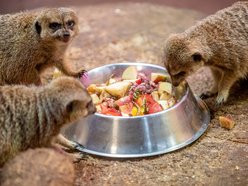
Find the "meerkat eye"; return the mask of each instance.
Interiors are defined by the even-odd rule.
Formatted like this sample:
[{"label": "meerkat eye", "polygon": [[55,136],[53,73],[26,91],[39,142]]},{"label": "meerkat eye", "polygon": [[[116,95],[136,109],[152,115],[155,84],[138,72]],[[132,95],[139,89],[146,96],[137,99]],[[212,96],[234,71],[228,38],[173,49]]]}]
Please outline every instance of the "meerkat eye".
[{"label": "meerkat eye", "polygon": [[76,24],[75,23],[72,19],[71,21],[68,21],[67,24],[68,27],[72,27]]},{"label": "meerkat eye", "polygon": [[202,59],[202,57],[200,53],[196,53],[192,55],[193,60],[196,62],[200,62]]},{"label": "meerkat eye", "polygon": [[174,75],[175,79],[176,78],[182,77],[186,75],[186,72],[184,71],[182,71]]},{"label": "meerkat eye", "polygon": [[61,24],[56,22],[53,22],[49,24],[49,28],[54,29],[52,30],[57,30],[61,28],[62,25]]}]

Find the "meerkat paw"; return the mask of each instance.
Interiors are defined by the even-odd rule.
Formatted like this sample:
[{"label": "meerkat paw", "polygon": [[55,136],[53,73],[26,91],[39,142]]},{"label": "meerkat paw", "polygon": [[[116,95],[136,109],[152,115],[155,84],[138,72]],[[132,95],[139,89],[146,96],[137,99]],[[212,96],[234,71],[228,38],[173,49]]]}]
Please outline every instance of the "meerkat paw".
[{"label": "meerkat paw", "polygon": [[72,141],[66,138],[61,134],[59,134],[55,139],[55,143],[59,144],[60,145],[65,148],[69,149],[71,151],[82,151],[84,148],[84,146],[74,141]]},{"label": "meerkat paw", "polygon": [[216,99],[215,106],[219,107],[220,106],[224,104],[227,100],[228,96],[228,93],[224,93],[222,94],[218,94],[217,98]]},{"label": "meerkat paw", "polygon": [[78,76],[77,74],[78,78],[84,77],[87,77],[88,75],[86,70],[82,69],[80,71],[79,69]]},{"label": "meerkat paw", "polygon": [[86,153],[82,152],[77,152],[70,154],[70,155],[72,159],[73,163],[77,163],[80,162],[80,161],[88,158],[88,155]]},{"label": "meerkat paw", "polygon": [[217,93],[211,91],[207,91],[203,93],[200,95],[201,100],[202,99],[205,99],[215,96]]},{"label": "meerkat paw", "polygon": [[77,142],[68,140],[68,143],[67,141],[66,145],[63,146],[67,148],[71,151],[77,151],[82,152],[85,147],[79,143]]}]

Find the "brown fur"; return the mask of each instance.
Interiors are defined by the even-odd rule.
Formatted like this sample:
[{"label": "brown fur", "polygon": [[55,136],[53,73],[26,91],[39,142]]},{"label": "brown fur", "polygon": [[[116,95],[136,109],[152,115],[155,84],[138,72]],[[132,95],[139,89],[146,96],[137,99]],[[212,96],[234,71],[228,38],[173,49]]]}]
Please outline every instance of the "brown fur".
[{"label": "brown fur", "polygon": [[66,75],[76,77],[80,76],[85,70],[81,70],[77,72],[73,72],[67,65],[64,55],[67,48],[73,38],[77,35],[79,30],[78,23],[78,19],[74,11],[68,8],[49,8],[47,9],[43,9],[39,11],[27,11],[14,14],[0,15],[0,81],[0,85],[11,84],[34,84],[38,85],[41,83],[40,74],[49,67],[55,66],[59,69]]},{"label": "brown fur", "polygon": [[0,86],[0,155],[0,166],[9,159],[17,154],[18,152],[26,150],[29,148],[42,147],[49,147],[51,144],[53,139],[58,136],[61,127],[64,125],[75,121],[82,117],[95,112],[95,108],[93,104],[90,96],[86,90],[78,80],[68,77],[62,77],[52,81],[49,85],[39,87],[33,86],[28,87],[23,85],[12,85]]},{"label": "brown fur", "polygon": [[5,165],[0,176],[0,185],[5,186],[68,186],[73,185],[75,175],[74,168],[73,164],[68,157],[52,149],[41,148],[39,149],[30,149],[22,153],[7,163]]},{"label": "brown fur", "polygon": [[184,32],[179,34],[172,35],[167,39],[164,50],[164,56],[163,60],[166,68],[171,76],[173,85],[177,86],[181,82],[189,75],[196,71],[198,69],[203,66],[208,66],[212,70],[215,81],[215,84],[212,90],[203,94],[204,97],[208,97],[218,93],[216,100],[217,105],[226,101],[229,95],[229,91],[232,86],[238,79],[247,77],[248,71],[248,12],[248,2],[236,2],[231,7],[218,11],[217,13],[206,18]]}]

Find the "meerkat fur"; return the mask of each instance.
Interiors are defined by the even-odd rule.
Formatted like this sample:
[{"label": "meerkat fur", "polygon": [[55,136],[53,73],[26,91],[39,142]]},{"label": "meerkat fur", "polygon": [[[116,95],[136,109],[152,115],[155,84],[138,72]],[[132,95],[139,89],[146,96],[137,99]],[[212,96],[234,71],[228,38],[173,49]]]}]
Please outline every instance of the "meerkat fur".
[{"label": "meerkat fur", "polygon": [[182,33],[173,34],[165,41],[163,60],[164,64],[170,74],[173,85],[176,86],[181,82],[189,75],[190,75],[201,67],[204,66],[210,67],[213,75],[215,84],[211,90],[202,94],[202,97],[209,97],[217,94],[216,104],[219,105],[227,101],[230,89],[237,80],[241,78],[246,78],[248,73],[248,2],[246,1],[234,3],[232,6],[219,11],[215,14],[207,17]]},{"label": "meerkat fur", "polygon": [[11,84],[32,84],[41,85],[40,74],[49,67],[55,66],[66,75],[76,77],[81,76],[85,71],[82,69],[76,72],[72,71],[68,62],[65,57],[65,53],[72,40],[79,32],[78,18],[75,12],[69,8],[46,8],[41,10],[20,12],[13,14],[0,15],[0,81],[0,85]]},{"label": "meerkat fur", "polygon": [[92,102],[92,100],[86,89],[82,86],[81,82],[71,77],[61,77],[44,86],[40,86],[10,85],[0,86],[0,162],[0,166],[20,152],[29,149],[27,148],[47,147],[51,147],[51,146],[59,135],[60,129],[66,124],[72,123],[86,116],[95,112],[95,108]]}]

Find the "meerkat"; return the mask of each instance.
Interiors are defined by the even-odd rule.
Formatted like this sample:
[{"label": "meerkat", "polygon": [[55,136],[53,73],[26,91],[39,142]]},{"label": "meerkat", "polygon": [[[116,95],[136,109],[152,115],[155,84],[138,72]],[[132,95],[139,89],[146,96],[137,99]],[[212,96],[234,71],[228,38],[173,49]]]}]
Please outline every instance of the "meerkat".
[{"label": "meerkat", "polygon": [[220,105],[225,102],[226,102],[229,95],[229,91],[232,86],[238,79],[247,77],[248,71],[248,1],[238,2],[229,7],[219,11],[215,14],[207,17],[182,33],[170,35],[164,46],[164,51],[163,62],[169,73],[174,86],[178,86],[186,77],[194,72],[202,66],[207,66],[211,68],[215,83],[212,90],[206,92],[201,95],[202,98],[206,98],[217,94],[216,105]]},{"label": "meerkat", "polygon": [[4,86],[0,86],[0,163],[0,167],[9,159],[13,157],[20,152],[29,149],[27,148],[48,147],[52,146],[60,135],[59,133],[62,126],[66,124],[72,123],[79,119],[95,112],[95,108],[93,104],[90,96],[79,80],[71,77],[61,77],[44,86],[9,85]]},{"label": "meerkat", "polygon": [[72,40],[79,32],[78,19],[77,15],[72,9],[66,8],[48,8],[37,11],[28,11],[12,14],[0,15],[0,81],[0,85],[11,84],[34,84],[39,85],[41,84],[40,75],[43,71],[49,67],[54,66],[56,67],[66,75],[75,77],[79,77],[84,74],[85,70],[81,69],[76,72],[72,71],[65,59],[65,52]]},{"label": "meerkat", "polygon": [[74,182],[75,177],[75,173],[73,164],[69,157],[53,149],[43,148],[38,148],[36,149],[29,149],[26,151],[21,153],[13,159],[7,162],[4,166],[0,174],[0,185],[5,186],[66,186],[72,186]]}]

